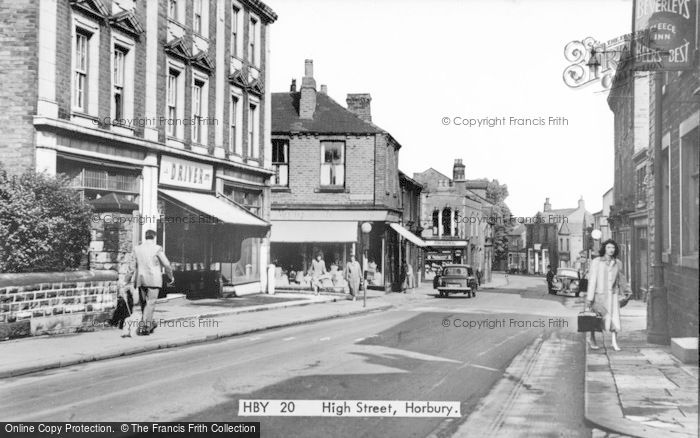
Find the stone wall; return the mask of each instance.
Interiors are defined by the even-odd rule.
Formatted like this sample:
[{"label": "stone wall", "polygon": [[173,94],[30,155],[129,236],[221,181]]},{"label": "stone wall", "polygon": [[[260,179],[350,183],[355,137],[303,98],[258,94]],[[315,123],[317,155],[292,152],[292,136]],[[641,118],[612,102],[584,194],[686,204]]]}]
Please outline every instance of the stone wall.
[{"label": "stone wall", "polygon": [[74,272],[45,273],[0,274],[0,340],[15,338],[33,335],[65,333],[80,331],[89,331],[105,326],[116,304],[116,297],[118,290],[117,275],[116,271],[72,271]]}]

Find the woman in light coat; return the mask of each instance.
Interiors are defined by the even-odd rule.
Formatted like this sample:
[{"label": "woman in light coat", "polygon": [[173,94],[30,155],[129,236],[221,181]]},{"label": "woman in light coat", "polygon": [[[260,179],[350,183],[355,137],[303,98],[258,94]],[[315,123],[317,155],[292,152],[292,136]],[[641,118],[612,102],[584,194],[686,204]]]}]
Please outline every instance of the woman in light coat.
[{"label": "woman in light coat", "polygon": [[[592,260],[589,271],[588,285],[586,303],[590,309],[600,314],[603,318],[605,331],[611,332],[612,339],[611,346],[616,351],[620,350],[617,342],[617,334],[620,330],[620,312],[619,308],[620,292],[622,291],[626,294],[631,293],[629,284],[624,276],[622,262],[618,259],[619,247],[615,241],[610,239],[602,243],[599,257]],[[591,332],[589,344],[591,349],[599,349],[595,337],[595,332]]]}]

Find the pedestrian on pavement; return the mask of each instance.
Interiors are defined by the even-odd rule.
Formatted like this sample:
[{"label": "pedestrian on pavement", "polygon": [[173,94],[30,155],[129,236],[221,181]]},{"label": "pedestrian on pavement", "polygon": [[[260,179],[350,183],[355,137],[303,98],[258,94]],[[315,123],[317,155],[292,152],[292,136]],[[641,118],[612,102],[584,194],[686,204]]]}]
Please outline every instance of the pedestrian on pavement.
[{"label": "pedestrian on pavement", "polygon": [[407,280],[407,289],[411,289],[415,288],[415,279],[413,269],[411,264],[409,264],[408,263],[406,272]]},{"label": "pedestrian on pavement", "polygon": [[555,273],[551,265],[547,265],[547,267],[548,271],[546,275],[546,279],[548,287],[548,293],[551,294],[555,294],[556,296],[556,290],[554,290],[553,286],[553,282],[555,275]]},{"label": "pedestrian on pavement", "polygon": [[402,259],[400,271],[400,276],[401,292],[406,293],[407,286],[407,276],[408,266],[405,259]]},{"label": "pedestrian on pavement", "polygon": [[350,255],[350,260],[347,264],[345,268],[345,278],[347,281],[349,286],[349,290],[354,302],[356,300],[359,290],[361,282],[362,276],[362,271],[361,267],[354,254]]},{"label": "pedestrian on pavement", "polygon": [[322,252],[317,252],[316,259],[312,261],[311,274],[312,280],[312,284],[315,294],[318,295],[321,284],[321,276],[326,275],[327,271],[325,263]]},{"label": "pedestrian on pavement", "polygon": [[162,247],[155,243],[156,232],[148,229],[145,233],[145,240],[134,249],[131,271],[127,277],[127,283],[131,283],[134,276],[138,290],[143,314],[140,326],[139,334],[144,335],[152,334],[157,325],[153,318],[157,298],[160,290],[163,286],[163,268],[170,281],[167,285],[172,285],[174,281],[173,271],[168,260],[163,251]]},{"label": "pedestrian on pavement", "polygon": [[481,268],[477,268],[476,273],[477,278],[478,286],[481,286],[482,273]]},{"label": "pedestrian on pavement", "polygon": [[[624,274],[622,263],[619,259],[619,246],[614,240],[610,239],[602,243],[598,257],[592,260],[590,266],[586,302],[587,307],[601,315],[604,323],[604,331],[611,331],[611,347],[616,351],[620,350],[617,341],[617,333],[621,330],[620,321],[619,299],[621,289],[626,296],[632,292]],[[591,349],[599,349],[595,337],[595,332],[591,332],[589,344]]]}]

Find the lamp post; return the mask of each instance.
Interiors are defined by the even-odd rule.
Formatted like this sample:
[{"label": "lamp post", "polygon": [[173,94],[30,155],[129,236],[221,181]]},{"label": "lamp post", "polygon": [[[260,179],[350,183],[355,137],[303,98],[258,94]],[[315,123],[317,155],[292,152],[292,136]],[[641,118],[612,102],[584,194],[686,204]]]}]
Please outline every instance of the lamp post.
[{"label": "lamp post", "polygon": [[366,307],[366,302],[367,282],[365,277],[367,270],[367,257],[369,246],[369,234],[372,229],[372,224],[368,222],[364,222],[361,226],[362,236],[363,258],[363,307]]}]

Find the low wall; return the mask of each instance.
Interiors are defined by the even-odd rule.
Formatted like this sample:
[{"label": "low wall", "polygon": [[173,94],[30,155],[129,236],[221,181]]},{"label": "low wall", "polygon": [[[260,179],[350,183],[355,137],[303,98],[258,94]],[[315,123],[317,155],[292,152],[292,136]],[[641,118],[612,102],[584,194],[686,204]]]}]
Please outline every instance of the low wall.
[{"label": "low wall", "polygon": [[116,305],[116,298],[118,290],[118,275],[116,271],[81,271],[46,273],[0,274],[0,340],[4,340],[32,335],[66,333],[80,331],[90,331],[104,326]]}]

